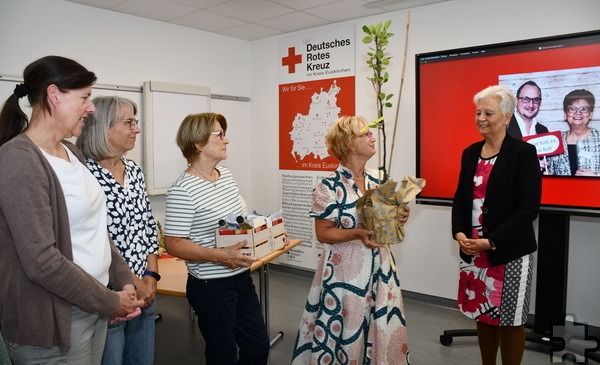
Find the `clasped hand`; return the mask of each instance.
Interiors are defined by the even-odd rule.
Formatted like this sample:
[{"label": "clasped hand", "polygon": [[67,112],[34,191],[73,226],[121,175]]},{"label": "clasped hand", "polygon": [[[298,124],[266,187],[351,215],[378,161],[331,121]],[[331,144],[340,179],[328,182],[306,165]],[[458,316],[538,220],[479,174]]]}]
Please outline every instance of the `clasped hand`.
[{"label": "clasped hand", "polygon": [[473,256],[478,254],[482,251],[492,249],[487,238],[469,239],[465,234],[461,232],[462,233],[457,233],[455,237],[461,249],[465,254]]},{"label": "clasped hand", "polygon": [[136,290],[134,285],[128,284],[124,286],[122,291],[116,292],[119,296],[119,304],[117,308],[113,314],[114,317],[108,323],[113,323],[117,321],[127,321],[136,317],[141,314],[141,309],[145,304],[144,300],[138,299],[137,298]]}]

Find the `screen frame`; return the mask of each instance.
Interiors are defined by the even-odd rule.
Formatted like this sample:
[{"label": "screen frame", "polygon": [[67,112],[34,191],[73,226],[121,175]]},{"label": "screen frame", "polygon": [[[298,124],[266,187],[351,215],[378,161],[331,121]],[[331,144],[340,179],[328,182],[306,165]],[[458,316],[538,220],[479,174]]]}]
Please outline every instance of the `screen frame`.
[{"label": "screen frame", "polygon": [[[421,109],[422,91],[422,85],[421,64],[440,63],[498,56],[505,57],[556,48],[557,53],[565,50],[558,50],[563,45],[568,52],[568,47],[576,47],[588,45],[600,46],[600,30],[592,31],[498,43],[415,54],[416,92],[416,168],[417,176],[427,179],[427,171],[432,171],[430,166],[424,167],[423,162],[427,158],[422,158],[424,150],[433,148],[422,142],[424,133],[422,118],[424,113]],[[543,195],[545,189],[550,189],[553,197],[558,195],[554,190],[561,186],[566,186],[578,192],[582,191],[600,191],[600,177],[543,176],[542,202],[541,210],[552,213],[587,216],[600,216],[600,204],[593,201],[590,205],[573,203],[568,189],[559,199],[549,199]],[[444,206],[451,206],[460,167],[460,156],[455,149],[459,147],[454,146],[453,154],[448,162],[456,172],[454,176],[445,175],[446,185],[454,184],[450,194],[447,189],[440,193],[438,189],[432,193],[425,187],[417,197],[416,202],[420,204]],[[460,122],[448,121],[444,122],[461,123],[472,140],[468,144],[460,144],[460,152],[471,143],[482,140],[472,124],[465,123],[462,118]],[[473,94],[491,84],[487,83],[467,97],[467,106],[473,114],[475,109],[472,100]],[[593,120],[598,122],[600,111],[596,110],[596,114]],[[595,65],[600,67],[600,59],[594,59]],[[594,93],[595,98],[600,101],[600,94]],[[503,74],[499,72],[496,79]],[[437,145],[435,149],[441,150]],[[471,127],[472,131],[467,131]]]}]

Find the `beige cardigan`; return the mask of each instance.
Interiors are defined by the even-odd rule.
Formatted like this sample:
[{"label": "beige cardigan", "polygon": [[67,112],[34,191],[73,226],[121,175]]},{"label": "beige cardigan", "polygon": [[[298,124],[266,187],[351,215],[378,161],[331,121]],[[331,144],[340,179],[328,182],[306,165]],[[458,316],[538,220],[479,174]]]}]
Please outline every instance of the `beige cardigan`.
[{"label": "beige cardigan", "polygon": [[[116,310],[119,304],[119,295],[103,285],[74,263],[73,258],[67,209],[61,185],[53,169],[39,150],[26,135],[21,134],[0,147],[0,318],[2,331],[7,341],[28,345],[48,347],[57,346],[65,353],[70,347],[71,317],[72,305],[76,305],[88,312],[109,316]],[[112,261],[109,272],[111,286],[119,290],[126,284],[133,284],[131,272],[112,242],[110,240]],[[83,156],[70,142],[64,142],[81,160]]]}]

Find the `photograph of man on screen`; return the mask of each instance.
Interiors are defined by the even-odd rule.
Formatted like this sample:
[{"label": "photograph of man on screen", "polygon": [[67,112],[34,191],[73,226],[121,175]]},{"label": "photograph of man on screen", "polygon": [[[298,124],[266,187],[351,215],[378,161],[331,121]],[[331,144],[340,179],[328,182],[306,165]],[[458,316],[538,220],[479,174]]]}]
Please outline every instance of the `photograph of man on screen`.
[{"label": "photograph of man on screen", "polygon": [[521,85],[516,93],[517,103],[514,113],[509,123],[507,131],[509,135],[520,140],[524,136],[526,136],[548,132],[548,128],[535,120],[537,116],[542,102],[542,92],[539,86],[534,81],[530,80]]},{"label": "photograph of man on screen", "polygon": [[[523,139],[524,136],[529,136],[548,132],[548,128],[540,123],[537,122],[536,118],[539,112],[542,100],[542,92],[539,86],[534,81],[530,80],[522,84],[518,89],[516,94],[517,102],[515,111],[508,125],[507,133],[511,136],[517,139]],[[544,174],[546,171],[546,161],[544,157],[539,157],[540,163],[540,169]]]}]

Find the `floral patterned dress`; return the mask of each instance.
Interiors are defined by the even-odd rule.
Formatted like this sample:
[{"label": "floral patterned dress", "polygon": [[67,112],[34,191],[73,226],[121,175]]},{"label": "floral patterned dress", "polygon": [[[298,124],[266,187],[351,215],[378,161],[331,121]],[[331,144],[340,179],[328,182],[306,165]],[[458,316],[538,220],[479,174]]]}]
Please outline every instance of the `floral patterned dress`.
[{"label": "floral patterned dress", "polygon": [[[400,365],[409,364],[406,326],[401,292],[397,275],[390,265],[391,258],[385,249],[368,249],[360,240],[335,244],[324,244],[324,250],[319,261],[302,318],[291,364],[354,364],[389,364]],[[361,195],[349,170],[341,165],[333,175],[322,180],[313,191],[312,217],[335,221],[338,228],[347,229],[357,228],[361,224],[356,211],[356,202]],[[376,187],[379,181],[368,170],[365,182],[368,189]]]},{"label": "floral patterned dress", "polygon": [[[487,252],[482,250],[469,264],[461,261],[458,296],[458,309],[468,317],[490,325],[501,326],[519,326],[526,322],[529,311],[530,295],[533,269],[532,254],[526,255],[503,265],[492,266],[489,262]],[[482,238],[482,209],[489,177],[496,160],[495,156],[489,159],[479,158],[474,177],[472,224],[472,238]]]}]

